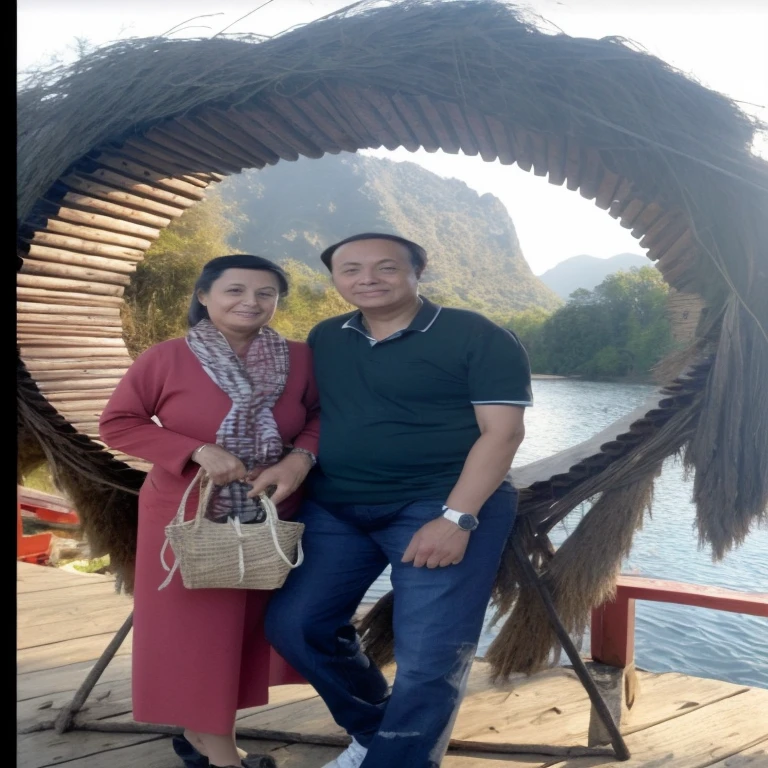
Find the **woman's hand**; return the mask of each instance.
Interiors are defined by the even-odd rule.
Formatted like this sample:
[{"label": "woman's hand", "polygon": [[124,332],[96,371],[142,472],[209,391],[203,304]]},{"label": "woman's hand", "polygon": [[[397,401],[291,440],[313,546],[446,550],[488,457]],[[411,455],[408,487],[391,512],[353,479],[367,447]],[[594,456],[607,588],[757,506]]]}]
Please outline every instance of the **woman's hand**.
[{"label": "woman's hand", "polygon": [[192,454],[191,459],[202,467],[211,479],[214,485],[221,486],[237,481],[245,481],[247,473],[246,467],[240,459],[216,444],[206,444]]},{"label": "woman's hand", "polygon": [[252,483],[252,489],[246,494],[250,498],[254,498],[271,486],[276,486],[276,490],[270,498],[277,505],[297,490],[306,477],[312,465],[310,457],[302,453],[290,453],[276,464],[261,470],[248,476],[247,480]]}]

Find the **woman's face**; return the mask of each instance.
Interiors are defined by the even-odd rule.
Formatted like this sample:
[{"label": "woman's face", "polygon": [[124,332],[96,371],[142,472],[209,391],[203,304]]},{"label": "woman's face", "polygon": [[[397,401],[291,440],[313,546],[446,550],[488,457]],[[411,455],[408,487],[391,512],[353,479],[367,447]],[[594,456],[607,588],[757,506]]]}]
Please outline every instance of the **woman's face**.
[{"label": "woman's face", "polygon": [[277,276],[272,271],[238,268],[231,268],[224,271],[213,283],[208,293],[198,292],[198,300],[206,307],[210,320],[225,336],[229,334],[241,336],[256,332],[271,321],[276,311],[279,294],[279,284]]}]

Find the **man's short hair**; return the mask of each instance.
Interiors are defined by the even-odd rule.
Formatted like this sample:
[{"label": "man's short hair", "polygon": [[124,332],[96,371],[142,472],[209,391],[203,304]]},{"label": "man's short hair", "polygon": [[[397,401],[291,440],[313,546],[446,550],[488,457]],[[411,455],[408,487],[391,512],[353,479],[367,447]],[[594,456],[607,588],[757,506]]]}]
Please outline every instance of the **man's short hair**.
[{"label": "man's short hair", "polygon": [[396,242],[406,247],[409,252],[410,258],[416,272],[419,274],[423,271],[427,264],[427,253],[423,247],[405,238],[399,236],[386,233],[363,233],[349,237],[330,246],[322,252],[320,258],[329,271],[332,271],[331,261],[332,257],[336,250],[347,243],[364,240],[382,239]]}]

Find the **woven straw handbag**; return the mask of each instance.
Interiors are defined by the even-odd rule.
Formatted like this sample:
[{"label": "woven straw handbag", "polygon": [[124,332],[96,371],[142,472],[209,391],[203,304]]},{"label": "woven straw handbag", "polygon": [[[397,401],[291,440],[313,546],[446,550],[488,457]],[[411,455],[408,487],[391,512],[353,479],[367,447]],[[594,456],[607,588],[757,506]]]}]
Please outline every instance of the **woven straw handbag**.
[{"label": "woven straw handbag", "polygon": [[[189,589],[210,588],[235,588],[261,590],[273,590],[281,587],[291,570],[301,565],[304,557],[301,542],[305,524],[280,520],[274,503],[264,493],[259,497],[267,518],[263,522],[242,524],[238,518],[228,518],[226,522],[218,523],[207,520],[205,514],[214,485],[201,468],[184,494],[175,517],[165,528],[166,539],[161,552],[161,562],[168,575],[159,589],[165,588],[170,582],[176,570],[180,570],[184,586]],[[185,510],[190,493],[199,483],[200,491],[197,512],[193,519],[184,522]],[[165,563],[165,554],[169,544],[175,556],[175,563],[171,568]]]}]

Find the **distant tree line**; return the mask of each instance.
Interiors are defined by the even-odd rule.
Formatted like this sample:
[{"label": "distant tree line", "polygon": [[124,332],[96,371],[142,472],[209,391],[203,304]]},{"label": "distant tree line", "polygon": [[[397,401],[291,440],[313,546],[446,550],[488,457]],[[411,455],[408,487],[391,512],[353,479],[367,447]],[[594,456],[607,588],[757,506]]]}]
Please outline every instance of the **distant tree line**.
[{"label": "distant tree line", "polygon": [[593,290],[579,289],[571,294],[566,305],[552,313],[537,309],[516,313],[511,316],[493,318],[517,334],[528,351],[533,371],[537,373],[592,378],[625,378],[646,379],[651,370],[671,349],[672,341],[666,306],[668,288],[659,272],[651,266],[613,273]]}]

